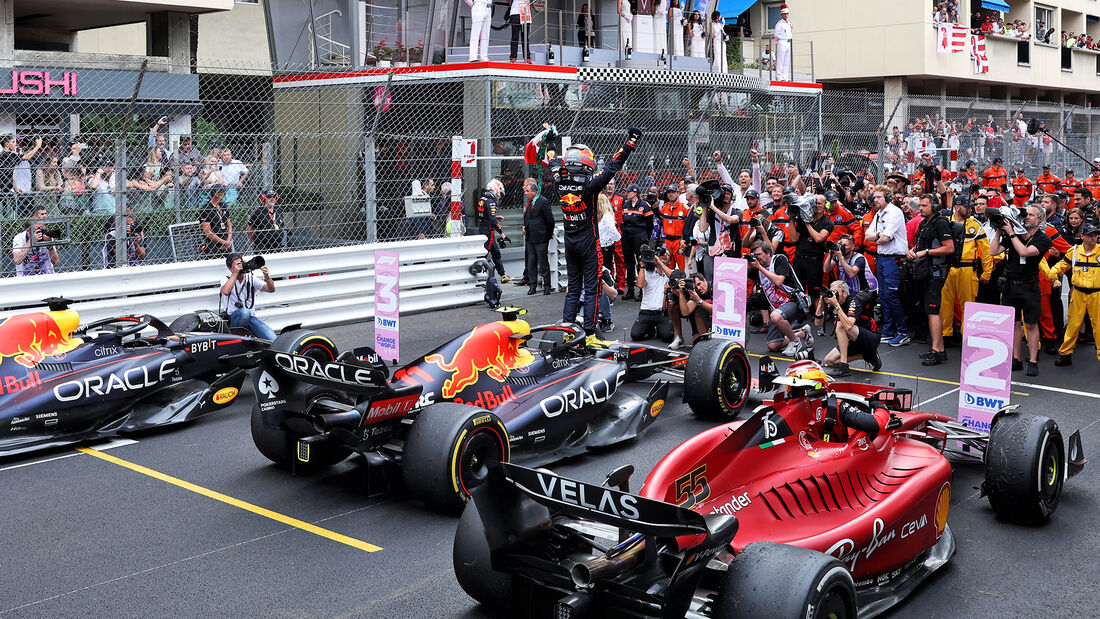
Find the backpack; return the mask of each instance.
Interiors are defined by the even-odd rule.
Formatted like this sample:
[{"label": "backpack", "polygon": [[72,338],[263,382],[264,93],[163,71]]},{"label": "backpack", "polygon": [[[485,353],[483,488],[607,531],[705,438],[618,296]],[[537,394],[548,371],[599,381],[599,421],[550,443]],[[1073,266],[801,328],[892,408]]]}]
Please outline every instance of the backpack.
[{"label": "backpack", "polygon": [[954,247],[953,259],[951,265],[954,266],[961,266],[963,252],[965,239],[965,222],[956,222],[951,219],[952,231],[952,236]]}]

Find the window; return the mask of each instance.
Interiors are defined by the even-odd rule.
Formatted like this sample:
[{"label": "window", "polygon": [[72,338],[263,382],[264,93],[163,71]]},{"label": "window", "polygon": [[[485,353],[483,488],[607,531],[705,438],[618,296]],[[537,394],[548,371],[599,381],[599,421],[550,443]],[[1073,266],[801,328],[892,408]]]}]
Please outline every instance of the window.
[{"label": "window", "polygon": [[1054,9],[1035,4],[1035,15],[1033,33],[1033,37],[1037,40],[1049,43],[1051,41],[1047,39],[1046,32],[1055,28]]},{"label": "window", "polygon": [[774,30],[776,23],[781,19],[780,10],[782,3],[774,3],[772,4],[765,5],[767,26],[766,24],[766,30],[770,31]]}]

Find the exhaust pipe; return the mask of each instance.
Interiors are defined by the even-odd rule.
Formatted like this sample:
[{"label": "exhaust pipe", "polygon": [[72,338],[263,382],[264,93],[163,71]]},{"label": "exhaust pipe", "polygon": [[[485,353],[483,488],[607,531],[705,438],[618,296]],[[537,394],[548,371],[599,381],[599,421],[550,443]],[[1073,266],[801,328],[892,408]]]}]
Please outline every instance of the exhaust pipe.
[{"label": "exhaust pipe", "polygon": [[571,577],[577,588],[588,588],[597,580],[612,578],[639,564],[644,557],[645,545],[644,537],[640,534],[636,534],[601,556],[574,565],[570,571]]}]

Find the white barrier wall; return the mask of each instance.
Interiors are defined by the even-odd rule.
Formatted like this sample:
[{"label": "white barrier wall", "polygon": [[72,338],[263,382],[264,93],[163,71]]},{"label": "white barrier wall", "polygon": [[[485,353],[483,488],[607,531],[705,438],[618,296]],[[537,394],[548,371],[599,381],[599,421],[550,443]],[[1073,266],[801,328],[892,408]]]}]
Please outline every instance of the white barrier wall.
[{"label": "white barrier wall", "polygon": [[[257,314],[275,330],[297,322],[309,328],[373,318],[373,252],[377,250],[399,251],[401,258],[401,311],[407,314],[480,302],[485,292],[477,286],[478,279],[469,272],[470,265],[484,254],[485,237],[476,235],[456,238],[431,239],[317,249],[264,255],[277,288],[273,294],[261,293],[256,296]],[[228,273],[222,259],[0,279],[0,318],[43,307],[42,298],[63,296],[74,301],[72,308],[79,311],[82,323],[128,314],[150,314],[168,323],[182,314],[199,309],[218,310],[219,298],[218,288]]]}]

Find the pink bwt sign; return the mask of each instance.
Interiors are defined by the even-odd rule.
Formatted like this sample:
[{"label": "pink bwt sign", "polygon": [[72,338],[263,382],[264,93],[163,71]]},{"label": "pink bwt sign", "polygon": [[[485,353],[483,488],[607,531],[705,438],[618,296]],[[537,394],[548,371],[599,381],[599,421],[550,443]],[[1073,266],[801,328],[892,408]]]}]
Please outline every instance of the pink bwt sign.
[{"label": "pink bwt sign", "polygon": [[1011,389],[1011,369],[1013,342],[1014,311],[1011,307],[970,302],[966,304],[963,326],[963,342],[959,399],[959,420],[967,423],[968,427],[989,431],[994,414],[1009,404]]},{"label": "pink bwt sign", "polygon": [[11,70],[11,85],[6,88],[0,88],[0,95],[10,95],[15,94],[35,96],[39,95],[50,96],[53,88],[60,87],[65,96],[77,96],[77,73],[68,71],[62,73],[62,78],[54,79],[49,71],[19,70]]},{"label": "pink bwt sign", "polygon": [[375,294],[374,298],[375,320],[375,351],[383,359],[398,361],[399,357],[399,276],[400,261],[398,252],[376,251],[374,255],[375,263]]},{"label": "pink bwt sign", "polygon": [[746,340],[745,330],[746,325],[747,275],[747,263],[743,258],[717,257],[714,264],[714,277],[712,333],[715,337],[732,340],[744,345]]}]

